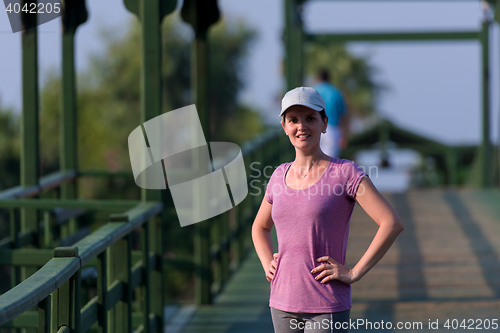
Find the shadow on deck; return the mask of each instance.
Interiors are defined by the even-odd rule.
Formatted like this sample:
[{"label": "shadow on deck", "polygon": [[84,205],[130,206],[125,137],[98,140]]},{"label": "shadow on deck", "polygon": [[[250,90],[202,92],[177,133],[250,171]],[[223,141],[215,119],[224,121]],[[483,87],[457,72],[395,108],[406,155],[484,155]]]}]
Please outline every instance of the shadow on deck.
[{"label": "shadow on deck", "polygon": [[[496,190],[491,191],[430,189],[426,190],[412,190],[403,194],[389,194],[384,195],[400,215],[405,225],[405,230],[384,258],[360,281],[353,285],[351,320],[361,319],[372,322],[372,328],[366,325],[359,325],[355,331],[361,332],[374,331],[381,332],[389,329],[375,329],[376,322],[391,322],[395,327],[399,321],[404,324],[410,322],[412,327],[421,323],[421,329],[398,329],[394,327],[390,331],[429,331],[429,321],[435,323],[438,319],[439,328],[431,331],[466,331],[460,325],[464,318],[467,326],[486,329],[486,321],[481,322],[476,319],[500,319],[500,204],[500,192]],[[274,332],[268,305],[269,287],[256,253],[252,251],[250,256],[239,271],[235,274],[224,292],[213,305],[196,308],[184,329],[168,330],[188,333],[207,332],[246,332]],[[347,263],[350,268],[359,260],[376,232],[377,226],[357,204],[351,220],[349,243],[347,253]],[[455,329],[448,329],[443,326],[447,320],[457,319]]]}]

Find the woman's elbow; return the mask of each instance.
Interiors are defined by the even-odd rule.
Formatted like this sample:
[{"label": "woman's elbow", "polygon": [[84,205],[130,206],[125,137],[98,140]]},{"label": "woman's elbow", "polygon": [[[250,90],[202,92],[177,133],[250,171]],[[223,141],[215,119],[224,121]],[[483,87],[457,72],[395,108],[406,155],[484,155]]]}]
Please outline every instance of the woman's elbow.
[{"label": "woman's elbow", "polygon": [[379,225],[384,227],[385,228],[393,234],[398,235],[404,230],[404,226],[399,216],[395,215],[396,216],[389,216],[385,219],[383,219]]},{"label": "woman's elbow", "polygon": [[398,234],[399,234],[404,230],[404,226],[399,216],[396,216],[394,219],[393,226],[393,230]]}]

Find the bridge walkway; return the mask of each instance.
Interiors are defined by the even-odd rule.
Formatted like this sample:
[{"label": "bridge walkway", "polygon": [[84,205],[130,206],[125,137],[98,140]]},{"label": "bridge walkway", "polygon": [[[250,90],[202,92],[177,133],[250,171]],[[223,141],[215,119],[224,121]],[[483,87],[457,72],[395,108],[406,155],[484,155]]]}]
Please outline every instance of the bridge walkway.
[{"label": "bridge walkway", "polygon": [[[352,299],[351,320],[362,319],[376,325],[381,322],[421,324],[422,328],[415,326],[411,329],[400,329],[406,331],[460,332],[469,330],[459,326],[463,319],[475,321],[465,321],[467,327],[481,327],[485,330],[486,319],[500,321],[500,204],[500,192],[496,190],[469,190],[425,189],[421,190],[411,190],[405,193],[384,193],[385,198],[396,208],[405,225],[405,229],[389,252],[363,279],[352,286]],[[248,259],[229,283],[224,293],[211,305],[197,308],[183,329],[177,331],[186,333],[221,332],[243,333],[274,332],[268,306],[269,284],[265,278],[257,256],[253,250]],[[347,255],[347,264],[351,268],[365,251],[377,229],[377,225],[357,204],[351,220],[350,234]],[[400,331],[397,329],[383,329],[362,325],[357,327],[356,332]],[[449,318],[449,325],[456,325],[456,329],[448,329],[443,326]],[[438,320],[438,329],[429,329],[429,321],[434,325]]]}]

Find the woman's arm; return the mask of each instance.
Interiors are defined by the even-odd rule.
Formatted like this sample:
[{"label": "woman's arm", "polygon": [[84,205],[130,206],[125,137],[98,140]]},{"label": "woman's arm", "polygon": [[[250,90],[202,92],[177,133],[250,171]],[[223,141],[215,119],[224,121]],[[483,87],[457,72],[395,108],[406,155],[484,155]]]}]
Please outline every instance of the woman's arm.
[{"label": "woman's arm", "polygon": [[274,224],[271,217],[271,210],[272,206],[266,199],[266,194],[264,198],[254,221],[252,228],[252,237],[255,249],[266,274],[266,278],[271,281],[275,273],[277,255],[273,256],[273,246],[271,236],[271,231]]},{"label": "woman's arm", "polygon": [[404,229],[401,219],[393,208],[379,192],[368,177],[364,177],[361,181],[356,194],[356,199],[359,204],[365,211],[379,226],[379,228],[368,248],[355,266],[350,271],[346,266],[339,263],[327,256],[316,259],[319,262],[326,262],[327,264],[315,268],[312,272],[314,274],[323,271],[315,278],[323,283],[333,279],[337,279],[347,283],[353,283],[361,279],[385,254],[391,246],[397,237]]}]

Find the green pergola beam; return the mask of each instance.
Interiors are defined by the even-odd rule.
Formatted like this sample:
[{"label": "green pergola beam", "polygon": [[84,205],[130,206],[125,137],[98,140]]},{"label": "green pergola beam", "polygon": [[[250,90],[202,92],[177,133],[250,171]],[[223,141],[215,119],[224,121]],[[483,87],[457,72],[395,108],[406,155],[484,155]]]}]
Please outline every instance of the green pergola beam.
[{"label": "green pergola beam", "polygon": [[445,32],[433,32],[418,32],[398,33],[388,32],[366,33],[352,33],[308,34],[305,35],[306,41],[321,43],[344,42],[363,41],[361,42],[374,41],[439,41],[462,40],[478,40],[480,37],[480,31],[467,31]]}]

